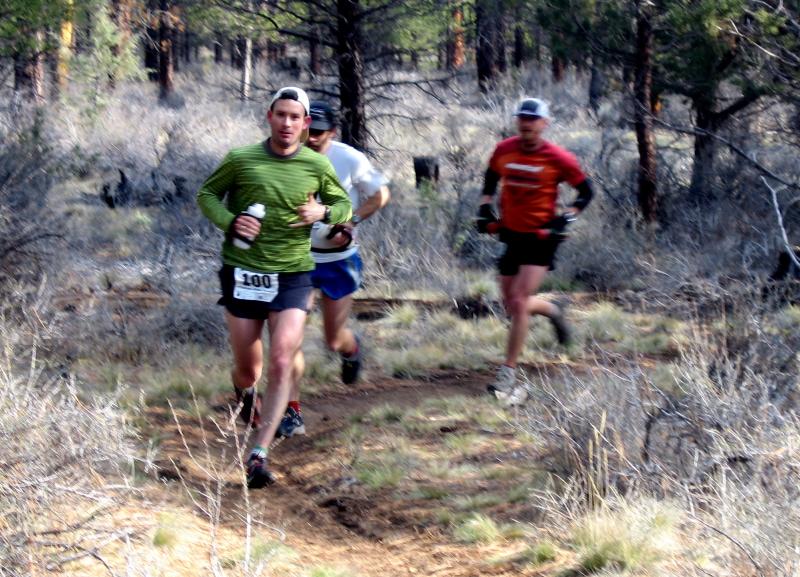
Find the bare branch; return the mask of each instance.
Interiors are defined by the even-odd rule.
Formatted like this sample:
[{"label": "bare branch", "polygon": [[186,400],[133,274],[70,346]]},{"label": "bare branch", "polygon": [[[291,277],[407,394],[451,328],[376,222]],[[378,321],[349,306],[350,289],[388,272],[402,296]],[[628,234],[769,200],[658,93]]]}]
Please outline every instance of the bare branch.
[{"label": "bare branch", "polygon": [[764,176],[761,176],[761,179],[770,192],[777,219],[778,224],[784,246],[791,260],[798,269],[800,269],[800,263],[790,242],[784,225],[782,212],[781,212],[777,196],[777,192],[768,182]]}]

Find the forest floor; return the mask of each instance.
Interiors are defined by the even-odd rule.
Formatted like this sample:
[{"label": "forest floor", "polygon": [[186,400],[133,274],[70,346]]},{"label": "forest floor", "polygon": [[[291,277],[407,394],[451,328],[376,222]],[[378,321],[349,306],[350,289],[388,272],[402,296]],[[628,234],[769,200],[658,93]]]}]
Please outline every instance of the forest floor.
[{"label": "forest floor", "polygon": [[[283,440],[270,452],[270,467],[277,476],[277,483],[261,490],[244,491],[242,461],[250,438],[233,416],[226,361],[186,355],[173,371],[194,380],[200,395],[193,401],[183,385],[171,384],[129,409],[144,455],[136,468],[133,498],[128,493],[114,523],[131,531],[126,544],[103,549],[102,558],[115,572],[150,576],[219,575],[288,575],[304,577],[364,577],[394,575],[476,576],[481,575],[576,575],[579,568],[578,553],[535,529],[544,512],[535,495],[552,494],[560,482],[565,455],[556,455],[525,425],[538,417],[535,403],[512,409],[501,408],[486,392],[502,347],[507,325],[497,317],[463,320],[448,310],[394,302],[385,304],[383,314],[369,314],[376,302],[370,300],[359,314],[358,329],[368,336],[374,359],[359,384],[349,387],[337,383],[338,360],[325,354],[307,355],[309,382],[302,400],[308,435]],[[534,385],[542,380],[568,383],[575,378],[597,378],[603,364],[596,356],[598,340],[640,363],[655,365],[673,360],[682,331],[676,321],[654,315],[634,314],[584,295],[573,295],[570,316],[577,321],[580,352],[557,351],[548,322],[536,321],[522,367]],[[109,574],[103,566],[88,559],[70,566],[69,575]],[[306,341],[319,341],[319,319],[311,320]],[[200,386],[203,377],[217,382],[217,389]],[[421,357],[409,356],[411,351],[425,351]],[[142,380],[146,367],[135,368]]]}]

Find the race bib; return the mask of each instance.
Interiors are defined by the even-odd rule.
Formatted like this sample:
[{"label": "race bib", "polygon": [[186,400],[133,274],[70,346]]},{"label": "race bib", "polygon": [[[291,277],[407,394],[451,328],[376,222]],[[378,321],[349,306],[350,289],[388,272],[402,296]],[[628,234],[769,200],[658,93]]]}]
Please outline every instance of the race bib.
[{"label": "race bib", "polygon": [[261,273],[250,271],[235,266],[234,271],[234,284],[233,297],[242,300],[249,300],[271,303],[277,295],[278,291],[278,273]]}]

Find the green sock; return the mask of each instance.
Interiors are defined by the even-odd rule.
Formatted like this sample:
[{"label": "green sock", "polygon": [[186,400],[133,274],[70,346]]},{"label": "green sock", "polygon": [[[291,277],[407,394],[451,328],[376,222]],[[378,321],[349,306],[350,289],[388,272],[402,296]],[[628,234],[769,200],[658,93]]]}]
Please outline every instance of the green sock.
[{"label": "green sock", "polygon": [[268,449],[260,446],[255,446],[251,451],[250,455],[261,458],[266,459],[268,455]]}]

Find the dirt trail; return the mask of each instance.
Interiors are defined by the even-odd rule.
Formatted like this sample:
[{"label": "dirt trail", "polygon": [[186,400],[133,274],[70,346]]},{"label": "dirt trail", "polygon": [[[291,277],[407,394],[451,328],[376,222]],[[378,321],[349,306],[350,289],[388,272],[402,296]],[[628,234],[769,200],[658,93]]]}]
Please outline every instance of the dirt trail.
[{"label": "dirt trail", "polygon": [[[388,405],[409,410],[432,398],[483,395],[491,374],[487,373],[439,372],[426,381],[387,379],[361,385],[351,392],[304,399],[303,404],[309,436],[287,439],[271,452],[271,466],[279,477],[276,485],[250,493],[252,511],[266,526],[278,528],[285,532],[285,544],[299,554],[298,562],[306,567],[321,566],[339,568],[343,573],[361,577],[396,575],[427,575],[453,577],[488,575],[521,575],[520,568],[486,563],[491,554],[508,550],[508,544],[492,546],[460,545],[440,526],[422,521],[426,515],[419,515],[420,504],[411,499],[401,499],[390,489],[366,490],[347,474],[342,449],[333,442],[353,421],[373,408]],[[170,459],[176,464],[188,485],[201,487],[208,476],[191,463],[170,414],[150,414],[151,422],[160,421],[163,435],[161,462],[166,477],[172,477]],[[242,512],[242,489],[235,472],[226,479],[223,494],[223,524],[242,532],[242,523],[236,512]],[[183,434],[190,449],[197,455],[203,454],[202,434],[196,420],[181,417]],[[228,460],[235,449],[233,439],[213,439],[213,427],[205,426],[213,447],[227,447]],[[275,532],[256,527],[269,539],[275,539]],[[222,420],[225,409],[219,405],[214,416]]]}]

